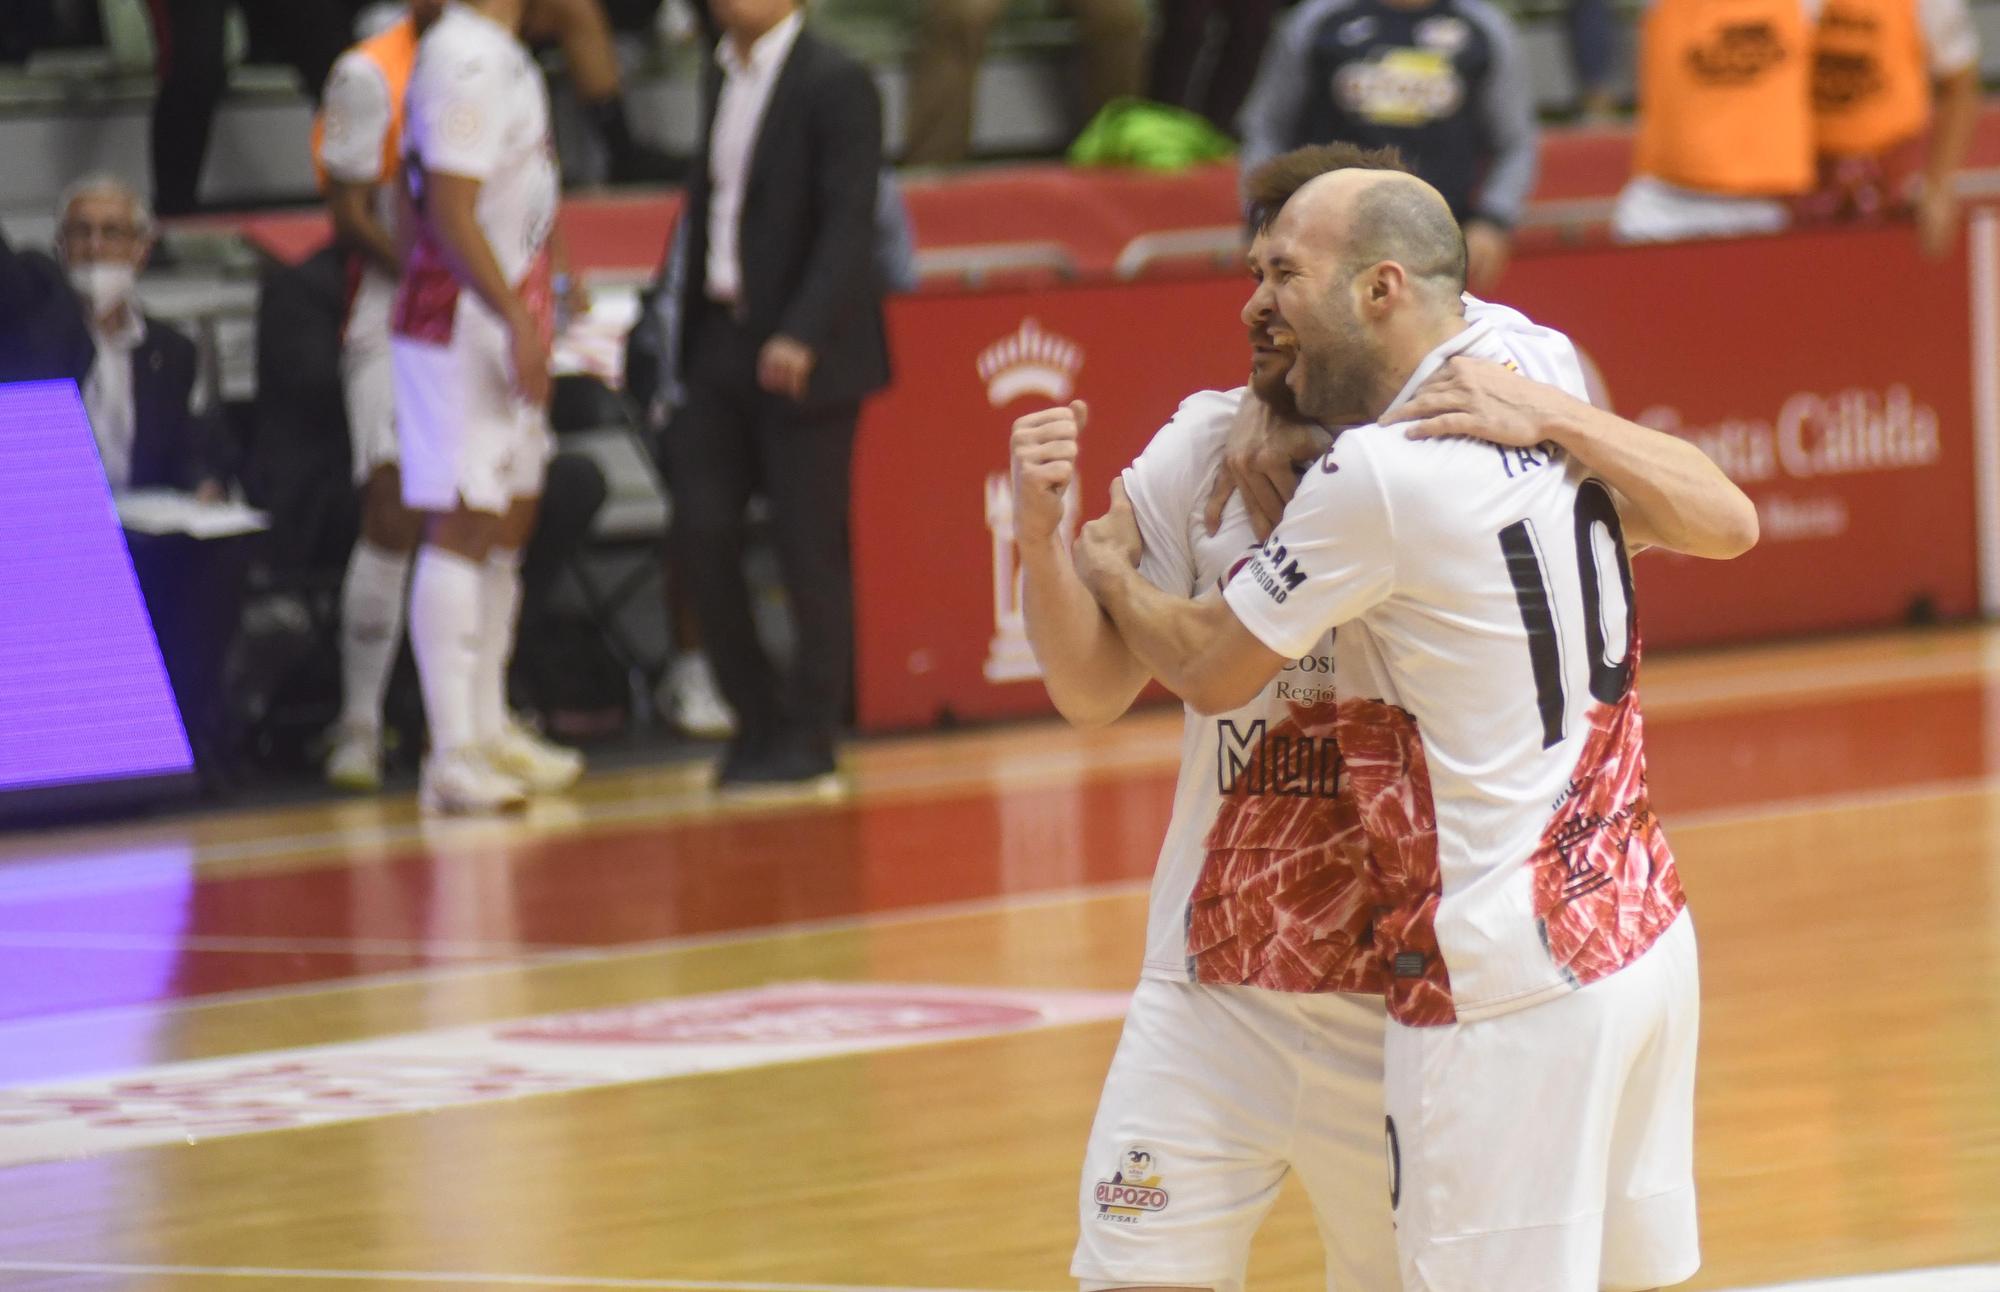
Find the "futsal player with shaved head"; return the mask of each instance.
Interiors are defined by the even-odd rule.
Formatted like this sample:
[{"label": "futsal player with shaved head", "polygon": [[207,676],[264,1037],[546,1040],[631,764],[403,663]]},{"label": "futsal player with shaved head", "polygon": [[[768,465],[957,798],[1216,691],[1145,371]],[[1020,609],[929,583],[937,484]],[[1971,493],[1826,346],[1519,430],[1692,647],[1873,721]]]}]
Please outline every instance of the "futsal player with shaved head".
[{"label": "futsal player with shaved head", "polygon": [[[1075,1275],[1088,1287],[1241,1287],[1251,1237],[1289,1170],[1299,1172],[1320,1223],[1331,1288],[1392,1288],[1399,1280],[1382,1158],[1382,1000],[1391,966],[1377,948],[1362,804],[1341,758],[1335,644],[1329,636],[1285,662],[1257,693],[1214,717],[1189,710],[1174,814],[1154,882],[1143,975],[1104,1092],[1083,1170]],[[1285,380],[1292,361],[1287,337],[1273,336],[1269,294],[1261,288],[1244,312],[1254,352],[1249,387],[1192,395],[1123,477],[1144,545],[1137,576],[1171,599],[1218,587],[1258,547],[1252,514],[1240,496],[1217,518],[1204,517],[1204,502],[1231,434],[1326,446],[1330,434],[1301,418]],[[1079,725],[1109,721],[1128,706],[1150,673],[1080,581],[1058,536],[1064,494],[1073,480],[1082,406],[1023,417],[1013,433],[1016,505],[1029,633],[1057,707]],[[1610,473],[1649,475],[1667,482],[1649,501],[1678,546],[1712,556],[1733,554],[1749,503],[1698,451],[1496,367],[1460,372],[1427,396],[1434,429],[1468,417],[1501,436],[1570,436]],[[1250,178],[1252,200],[1268,218],[1301,185],[1330,169],[1397,167],[1393,154],[1333,146],[1285,154]],[[1512,311],[1472,301],[1473,318],[1560,356],[1567,343]],[[1261,232],[1250,248],[1252,275],[1266,279],[1269,237]],[[1580,390],[1573,355],[1558,375]]]},{"label": "futsal player with shaved head", "polygon": [[[1202,714],[1233,714],[1283,682],[1300,660],[1330,654],[1334,685],[1313,716],[1339,750],[1337,794],[1358,820],[1368,943],[1388,1004],[1382,1088],[1400,1285],[1411,1292],[1644,1289],[1682,1281],[1699,1265],[1690,1153],[1697,996],[1693,932],[1665,837],[1647,799],[1636,678],[1639,652],[1620,499],[1642,531],[1659,489],[1627,459],[1585,462],[1566,445],[1574,426],[1524,449],[1408,427],[1403,416],[1428,381],[1453,360],[1484,360],[1583,397],[1573,351],[1559,334],[1498,321],[1463,301],[1463,242],[1436,191],[1407,175],[1347,168],[1310,180],[1286,203],[1261,240],[1262,279],[1245,315],[1296,356],[1284,378],[1304,417],[1334,432],[1332,446],[1307,472],[1275,533],[1228,576],[1219,595],[1165,588],[1143,572],[1154,539],[1135,491],[1078,538],[1075,566],[1128,652]],[[1189,1135],[1214,1147],[1239,1142],[1234,1109],[1221,1102]],[[1247,1043],[1183,1041],[1183,1052],[1234,1057]],[[1192,1272],[1150,1277],[1154,1285],[1208,1285]],[[1311,1050],[1268,1048],[1281,1068]],[[1154,1144],[1155,1169],[1168,1179],[1174,1158]]]}]

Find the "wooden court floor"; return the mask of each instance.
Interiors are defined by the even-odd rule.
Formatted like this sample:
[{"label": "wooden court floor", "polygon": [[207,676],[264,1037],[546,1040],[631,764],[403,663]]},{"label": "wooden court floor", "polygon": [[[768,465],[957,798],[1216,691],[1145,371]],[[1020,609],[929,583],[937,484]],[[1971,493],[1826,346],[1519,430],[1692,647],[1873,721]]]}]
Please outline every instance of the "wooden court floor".
[{"label": "wooden court floor", "polygon": [[[1114,1018],[1021,1028],[981,993],[996,989],[1099,1004],[1132,985],[1141,948],[1145,883],[1170,805],[1178,716],[1157,710],[1087,735],[1046,724],[858,745],[848,802],[789,806],[717,804],[687,766],[604,777],[514,823],[428,825],[394,799],[0,838],[0,1289],[575,1289],[1066,1289],[1081,1149],[1118,1028]],[[1698,1148],[1706,1265],[1694,1288],[1731,1289],[1967,1265],[1953,1290],[2000,1292],[2000,632],[1962,629],[1649,660],[1645,679],[1652,781],[1697,916],[1705,987]],[[486,1044],[530,1020],[582,1011],[643,1034],[718,992],[764,1050],[722,1071],[659,1072],[659,1044],[609,1045],[595,1077],[557,1089],[504,1056],[426,1107],[408,1047]],[[958,989],[971,1030],[795,1060],[786,992],[824,1002],[862,990]],[[1316,1235],[1300,1194],[1289,1186],[1253,1252],[1254,1287],[1320,1288]],[[257,1099],[254,1082],[333,1061],[342,1075],[319,1102],[349,1114],[293,1127]]]}]

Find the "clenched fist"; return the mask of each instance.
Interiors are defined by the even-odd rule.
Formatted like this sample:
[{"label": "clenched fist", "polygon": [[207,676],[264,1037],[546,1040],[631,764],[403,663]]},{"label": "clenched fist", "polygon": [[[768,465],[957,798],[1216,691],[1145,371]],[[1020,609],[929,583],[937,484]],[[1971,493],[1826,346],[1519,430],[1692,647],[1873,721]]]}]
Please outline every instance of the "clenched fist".
[{"label": "clenched fist", "polygon": [[1064,517],[1067,493],[1075,478],[1080,433],[1088,418],[1087,405],[1079,399],[1066,406],[1026,415],[1015,422],[1010,442],[1016,540],[1023,545],[1046,542],[1058,533]]}]

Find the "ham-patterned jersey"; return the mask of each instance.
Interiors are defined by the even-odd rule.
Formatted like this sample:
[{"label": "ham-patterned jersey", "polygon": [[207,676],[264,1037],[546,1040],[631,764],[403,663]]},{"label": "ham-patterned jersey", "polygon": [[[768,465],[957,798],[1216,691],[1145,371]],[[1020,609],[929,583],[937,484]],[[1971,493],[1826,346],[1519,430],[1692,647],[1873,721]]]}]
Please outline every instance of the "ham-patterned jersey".
[{"label": "ham-patterned jersey", "polygon": [[1272,650],[1292,659],[1338,628],[1334,654],[1341,695],[1334,730],[1368,843],[1367,864],[1381,909],[1372,922],[1392,1017],[1411,1026],[1474,1019],[1524,1007],[1612,974],[1647,950],[1685,905],[1670,853],[1647,796],[1637,681],[1639,645],[1629,569],[1613,499],[1605,486],[1552,444],[1519,451],[1468,439],[1408,441],[1393,411],[1453,354],[1492,359],[1584,398],[1576,353],[1563,336],[1489,310],[1423,361],[1380,424],[1347,430],[1304,478],[1278,529],[1224,592],[1239,621]]},{"label": "ham-patterned jersey", "polygon": [[[1298,992],[1343,991],[1380,994],[1384,980],[1370,930],[1374,904],[1363,873],[1364,836],[1335,735],[1337,718],[1332,637],[1324,633],[1306,645],[1256,700],[1231,713],[1208,717],[1188,709],[1173,815],[1154,875],[1144,970],[1147,977]],[[1123,475],[1145,542],[1139,573],[1156,586],[1181,597],[1215,592],[1258,546],[1241,498],[1233,499],[1216,536],[1207,535],[1201,511],[1244,389],[1192,395]]]},{"label": "ham-patterned jersey", "polygon": [[[451,3],[421,40],[405,103],[405,185],[420,216],[424,211],[431,172],[481,181],[474,212],[506,281],[524,293],[546,333],[553,324],[553,298],[545,288],[549,275],[548,244],[553,232],[560,188],[552,141],[547,90],[537,65],[511,31],[463,4]],[[464,290],[425,222],[420,221],[394,305],[392,324],[396,336],[440,345],[451,341],[461,299],[470,307],[485,308],[471,291]]]}]

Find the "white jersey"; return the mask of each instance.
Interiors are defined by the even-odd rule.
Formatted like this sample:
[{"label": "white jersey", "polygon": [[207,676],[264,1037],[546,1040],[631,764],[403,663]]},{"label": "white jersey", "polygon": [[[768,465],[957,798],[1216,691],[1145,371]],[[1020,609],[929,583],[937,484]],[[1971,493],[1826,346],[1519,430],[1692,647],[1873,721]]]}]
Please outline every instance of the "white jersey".
[{"label": "white jersey", "polygon": [[[322,98],[321,160],[328,176],[343,183],[376,185],[376,214],[385,229],[396,230],[398,204],[393,175],[384,171],[385,145],[394,125],[390,88],[381,66],[360,49],[350,49],[338,59],[329,75]],[[396,277],[367,257],[354,257],[360,263],[350,279],[351,295],[343,338],[349,345],[386,346],[391,308],[397,285]]]},{"label": "white jersey", "polygon": [[[551,139],[548,94],[539,70],[513,32],[463,4],[450,3],[422,39],[406,100],[405,178],[419,211],[423,210],[428,174],[439,173],[482,181],[475,208],[479,224],[504,276],[552,324],[547,253],[559,197],[559,178]],[[426,229],[416,240],[398,293],[393,323],[397,335],[442,344],[450,339],[461,296],[467,305],[485,308],[458,281]]]},{"label": "white jersey", "polygon": [[[1389,1012],[1400,1022],[1419,1026],[1487,1016],[1526,1006],[1611,974],[1644,953],[1684,906],[1671,855],[1647,800],[1636,677],[1639,647],[1620,527],[1609,490],[1553,445],[1518,451],[1468,439],[1409,441],[1394,423],[1349,429],[1306,475],[1279,528],[1227,587],[1226,600],[1246,629],[1288,660],[1315,649],[1333,627],[1340,692],[1337,738],[1369,840],[1377,951],[1387,960]],[[1559,335],[1497,310],[1427,355],[1387,416],[1452,355],[1498,361],[1584,398],[1575,350]]]},{"label": "white jersey", "polygon": [[[1333,638],[1325,632],[1293,653],[1294,659],[1255,700],[1232,713],[1208,717],[1188,708],[1173,814],[1152,883],[1144,977],[1290,991],[1382,992],[1384,979],[1368,938],[1373,905],[1363,871],[1364,838],[1356,802],[1346,788],[1336,736]],[[1175,596],[1197,596],[1220,587],[1259,546],[1240,495],[1232,499],[1217,535],[1207,535],[1202,509],[1244,389],[1190,396],[1123,476],[1144,539],[1140,575]]]}]

